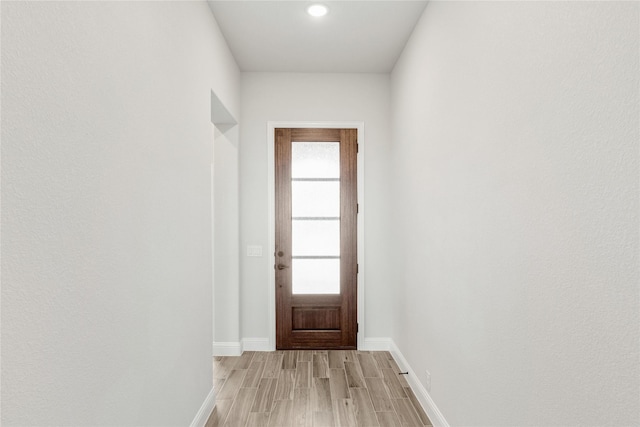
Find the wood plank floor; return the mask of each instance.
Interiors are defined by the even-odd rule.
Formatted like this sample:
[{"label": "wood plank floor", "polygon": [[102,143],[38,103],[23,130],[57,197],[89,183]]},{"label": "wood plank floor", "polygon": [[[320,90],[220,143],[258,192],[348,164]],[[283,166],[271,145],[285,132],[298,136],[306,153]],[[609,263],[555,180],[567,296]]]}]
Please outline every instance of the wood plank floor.
[{"label": "wood plank floor", "polygon": [[360,427],[431,426],[430,421],[409,386],[389,352],[373,352],[331,350],[327,351],[300,351],[246,352],[240,357],[214,357],[214,385],[217,397],[216,406],[205,427],[227,426],[232,427],[327,427],[356,426]]}]

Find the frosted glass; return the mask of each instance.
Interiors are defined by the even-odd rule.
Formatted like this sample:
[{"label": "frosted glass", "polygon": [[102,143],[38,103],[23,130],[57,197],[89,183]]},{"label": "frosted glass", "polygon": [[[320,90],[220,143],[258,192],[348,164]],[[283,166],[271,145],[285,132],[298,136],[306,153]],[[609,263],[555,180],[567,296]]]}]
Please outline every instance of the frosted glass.
[{"label": "frosted glass", "polygon": [[340,147],[338,142],[292,142],[292,155],[291,174],[292,178],[340,178]]},{"label": "frosted glass", "polygon": [[292,259],[292,290],[293,294],[340,294],[340,259]]},{"label": "frosted glass", "polygon": [[332,181],[323,181],[319,182],[315,181],[292,181],[292,217],[340,217],[340,182]]},{"label": "frosted glass", "polygon": [[293,220],[292,225],[292,256],[339,256],[340,252],[340,220]]}]

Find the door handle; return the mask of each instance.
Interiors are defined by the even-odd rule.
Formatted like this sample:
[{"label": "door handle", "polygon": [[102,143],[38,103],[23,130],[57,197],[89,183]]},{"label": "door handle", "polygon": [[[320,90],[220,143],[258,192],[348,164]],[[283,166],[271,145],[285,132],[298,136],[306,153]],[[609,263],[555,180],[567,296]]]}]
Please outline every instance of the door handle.
[{"label": "door handle", "polygon": [[282,264],[278,264],[277,267],[278,270],[282,270],[288,268],[288,266]]}]

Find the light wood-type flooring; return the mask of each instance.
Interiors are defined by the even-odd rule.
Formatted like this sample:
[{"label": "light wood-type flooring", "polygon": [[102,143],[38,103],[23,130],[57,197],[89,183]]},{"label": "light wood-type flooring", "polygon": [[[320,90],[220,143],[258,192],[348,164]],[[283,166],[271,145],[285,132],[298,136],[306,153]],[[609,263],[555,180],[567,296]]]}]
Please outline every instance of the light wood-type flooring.
[{"label": "light wood-type flooring", "polygon": [[389,352],[375,352],[330,350],[318,351],[245,352],[240,357],[214,357],[214,385],[216,392],[216,407],[205,427],[224,426],[258,427],[263,426],[301,426],[308,427],[341,426],[377,426],[384,427],[407,426],[431,426],[429,420]]}]

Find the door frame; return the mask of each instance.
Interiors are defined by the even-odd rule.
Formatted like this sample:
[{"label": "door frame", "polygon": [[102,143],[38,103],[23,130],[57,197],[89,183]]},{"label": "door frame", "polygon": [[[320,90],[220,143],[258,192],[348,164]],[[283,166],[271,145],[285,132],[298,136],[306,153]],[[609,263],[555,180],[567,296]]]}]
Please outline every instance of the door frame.
[{"label": "door frame", "polygon": [[268,165],[267,169],[268,195],[268,227],[269,231],[267,257],[268,261],[267,270],[269,279],[267,292],[268,298],[268,348],[273,352],[276,348],[276,317],[275,278],[274,270],[275,260],[275,147],[275,128],[332,128],[336,129],[353,128],[357,129],[358,144],[357,167],[357,185],[359,212],[357,218],[357,264],[364,266],[359,271],[357,278],[357,321],[359,326],[357,334],[357,348],[362,348],[364,344],[365,328],[364,286],[365,280],[364,262],[365,258],[364,219],[365,214],[364,191],[364,168],[365,138],[363,121],[267,121]]}]

